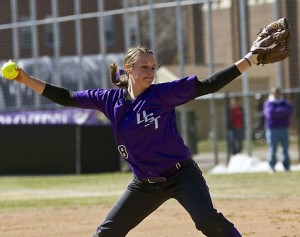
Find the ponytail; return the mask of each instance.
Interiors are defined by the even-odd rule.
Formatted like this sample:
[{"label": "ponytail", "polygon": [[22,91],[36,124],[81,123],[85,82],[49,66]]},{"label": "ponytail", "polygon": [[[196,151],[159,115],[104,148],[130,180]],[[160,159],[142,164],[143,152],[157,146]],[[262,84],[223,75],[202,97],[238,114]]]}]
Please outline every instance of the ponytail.
[{"label": "ponytail", "polygon": [[112,83],[116,86],[121,88],[128,87],[128,74],[122,69],[118,70],[117,64],[113,63],[110,66],[110,75]]}]

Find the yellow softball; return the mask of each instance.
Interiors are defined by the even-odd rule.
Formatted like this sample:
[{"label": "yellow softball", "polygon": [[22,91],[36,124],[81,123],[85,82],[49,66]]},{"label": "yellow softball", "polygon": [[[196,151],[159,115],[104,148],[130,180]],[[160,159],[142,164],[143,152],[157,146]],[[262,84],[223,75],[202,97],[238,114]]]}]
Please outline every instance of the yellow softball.
[{"label": "yellow softball", "polygon": [[19,66],[14,62],[14,61],[10,60],[4,64],[3,65],[1,69],[2,77],[6,78],[7,79],[11,79],[9,80],[15,79],[18,75],[17,67]]}]

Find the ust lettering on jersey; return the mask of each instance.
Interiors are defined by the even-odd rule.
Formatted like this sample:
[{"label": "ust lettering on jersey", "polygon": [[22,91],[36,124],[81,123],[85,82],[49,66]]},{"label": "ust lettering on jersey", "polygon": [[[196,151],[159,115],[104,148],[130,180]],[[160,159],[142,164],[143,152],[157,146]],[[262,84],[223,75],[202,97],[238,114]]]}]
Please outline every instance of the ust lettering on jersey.
[{"label": "ust lettering on jersey", "polygon": [[137,113],[137,124],[145,123],[144,127],[146,127],[152,124],[153,122],[154,124],[155,129],[159,128],[158,127],[158,120],[160,117],[161,116],[154,117],[154,114],[152,113],[147,114],[148,113],[145,110],[141,112],[143,113]]}]

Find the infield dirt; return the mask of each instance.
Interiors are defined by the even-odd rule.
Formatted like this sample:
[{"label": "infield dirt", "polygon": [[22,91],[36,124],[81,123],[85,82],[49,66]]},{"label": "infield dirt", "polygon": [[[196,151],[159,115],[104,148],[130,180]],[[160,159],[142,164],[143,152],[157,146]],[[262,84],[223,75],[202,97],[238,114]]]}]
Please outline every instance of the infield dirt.
[{"label": "infield dirt", "polygon": [[[94,207],[60,208],[24,209],[16,211],[10,210],[1,210],[0,217],[0,237],[14,237],[18,236],[27,237],[67,237],[74,236],[79,237],[92,236],[93,232],[99,223],[104,219],[111,206],[92,206]],[[300,237],[300,198],[249,199],[215,199],[215,207],[234,223],[244,237]],[[151,237],[155,236],[164,237],[189,237],[204,236],[196,230],[191,219],[181,206],[175,200],[170,200],[153,213],[127,235],[130,237]]]}]

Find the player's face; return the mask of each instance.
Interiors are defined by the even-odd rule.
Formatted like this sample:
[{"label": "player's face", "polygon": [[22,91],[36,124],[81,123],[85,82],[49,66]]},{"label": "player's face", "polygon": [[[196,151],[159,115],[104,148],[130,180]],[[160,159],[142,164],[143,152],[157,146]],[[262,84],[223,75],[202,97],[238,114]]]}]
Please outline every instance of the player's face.
[{"label": "player's face", "polygon": [[144,90],[148,88],[152,83],[154,79],[156,65],[154,56],[151,54],[146,53],[141,55],[137,57],[137,61],[132,65],[130,73],[132,74],[131,81],[132,86],[139,90]]}]

